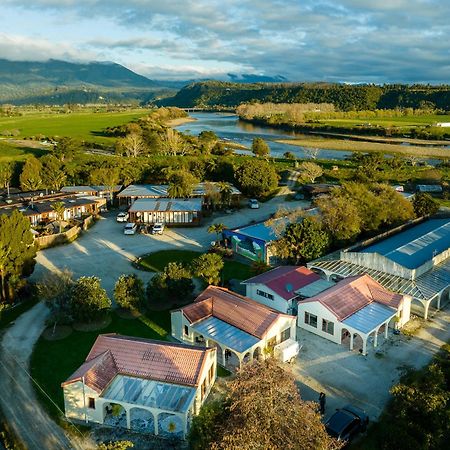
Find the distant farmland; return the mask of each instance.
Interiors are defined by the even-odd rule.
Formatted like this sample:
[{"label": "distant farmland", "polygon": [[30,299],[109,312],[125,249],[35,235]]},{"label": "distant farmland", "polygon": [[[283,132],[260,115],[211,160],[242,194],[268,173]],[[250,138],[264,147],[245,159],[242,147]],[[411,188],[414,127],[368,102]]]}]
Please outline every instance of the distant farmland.
[{"label": "distant farmland", "polygon": [[95,113],[91,112],[87,113],[55,114],[32,114],[19,117],[0,117],[0,135],[6,131],[18,130],[20,134],[16,138],[35,136],[42,135],[51,137],[58,136],[60,137],[65,136],[94,142],[105,143],[112,142],[112,138],[101,136],[102,130],[107,127],[122,125],[145,115],[149,112],[145,110],[133,110],[128,112]]}]

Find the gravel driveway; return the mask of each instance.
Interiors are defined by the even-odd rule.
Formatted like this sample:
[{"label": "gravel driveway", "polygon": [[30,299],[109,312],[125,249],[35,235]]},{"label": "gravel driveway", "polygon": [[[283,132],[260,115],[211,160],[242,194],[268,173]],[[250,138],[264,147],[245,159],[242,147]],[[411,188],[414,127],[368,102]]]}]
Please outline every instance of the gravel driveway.
[{"label": "gravel driveway", "polygon": [[371,421],[378,418],[390,397],[389,390],[395,384],[406,367],[420,368],[429,363],[432,357],[450,338],[450,313],[448,309],[439,312],[413,337],[409,339],[405,336],[392,336],[376,348],[380,355],[376,356],[373,348],[369,348],[369,353],[366,357],[350,351],[343,345],[338,345],[302,329],[297,329],[297,338],[303,347],[296,362],[292,368],[295,376],[299,383],[302,396],[305,400],[317,401],[320,391],[327,393],[327,403],[326,418],[338,408],[350,403],[363,409],[369,414]]}]

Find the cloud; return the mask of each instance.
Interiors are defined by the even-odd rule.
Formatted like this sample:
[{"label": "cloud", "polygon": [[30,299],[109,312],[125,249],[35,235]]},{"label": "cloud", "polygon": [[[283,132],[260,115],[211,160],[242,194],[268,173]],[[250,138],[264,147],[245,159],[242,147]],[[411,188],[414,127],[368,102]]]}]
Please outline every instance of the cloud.
[{"label": "cloud", "polygon": [[92,52],[85,52],[78,50],[68,43],[63,43],[59,42],[58,45],[46,39],[0,33],[0,57],[11,60],[20,61],[26,60],[33,61],[45,61],[49,59],[60,59],[72,61],[88,61],[95,58],[96,54]]},{"label": "cloud", "polygon": [[[446,82],[450,79],[449,52],[447,43],[450,39],[450,2],[445,0],[174,0],[159,2],[148,0],[30,0],[3,0],[10,10],[33,12],[37,16],[51,16],[60,20],[61,32],[75,23],[84,24],[83,32],[76,36],[62,48],[57,50],[47,47],[47,52],[72,54],[85,53],[116,60],[127,65],[145,67],[160,73],[157,67],[180,73],[226,73],[228,67],[234,67],[233,71],[260,73],[269,75],[280,74],[292,80],[313,80],[387,82]],[[5,44],[0,44],[0,55],[7,51]],[[102,21],[102,27],[95,27],[95,20]],[[23,44],[25,54],[33,54]],[[30,38],[29,44],[33,47],[35,41]]]}]

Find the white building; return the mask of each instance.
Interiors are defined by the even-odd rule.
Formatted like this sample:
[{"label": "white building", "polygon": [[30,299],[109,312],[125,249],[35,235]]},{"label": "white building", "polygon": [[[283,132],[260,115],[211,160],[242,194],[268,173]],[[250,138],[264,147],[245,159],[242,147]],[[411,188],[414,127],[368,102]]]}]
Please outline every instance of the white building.
[{"label": "white building", "polygon": [[290,315],[284,314],[260,304],[252,300],[221,287],[209,286],[193,303],[171,312],[172,336],[178,340],[194,344],[203,342],[208,346],[218,347],[218,363],[232,369],[256,358],[265,357],[276,345],[289,339],[296,340],[296,318]]},{"label": "white building", "polygon": [[185,438],[191,417],[198,413],[216,379],[216,349],[185,345],[110,334],[99,335],[84,363],[62,384],[64,393],[65,415],[71,419],[127,428],[138,432]]},{"label": "white building", "polygon": [[302,299],[313,296],[326,289],[334,285],[334,283],[323,279],[317,274],[305,267],[299,266],[280,266],[242,282],[246,288],[246,296],[258,302],[287,314],[296,314],[297,310],[297,302]]},{"label": "white building", "polygon": [[334,286],[313,297],[298,302],[298,316],[297,321],[298,327],[318,335],[339,344],[345,343],[352,351],[357,344],[363,354],[367,354],[367,344],[369,339],[373,339],[373,345],[377,348],[379,335],[384,333],[384,338],[388,337],[389,327],[399,329],[409,320],[411,299],[409,296],[405,296],[391,292],[385,289],[368,275],[362,275],[347,278],[339,282]]}]

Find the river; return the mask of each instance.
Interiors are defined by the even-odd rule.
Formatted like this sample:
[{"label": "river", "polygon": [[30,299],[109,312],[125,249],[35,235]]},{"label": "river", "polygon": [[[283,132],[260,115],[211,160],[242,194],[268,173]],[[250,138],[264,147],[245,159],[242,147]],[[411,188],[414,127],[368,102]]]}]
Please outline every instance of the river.
[{"label": "river", "polygon": [[[190,116],[196,120],[176,127],[177,130],[191,134],[197,135],[202,131],[213,131],[220,139],[232,141],[250,148],[254,137],[260,137],[266,140],[271,150],[271,156],[277,157],[281,157],[288,151],[300,158],[306,157],[303,147],[275,142],[274,140],[292,138],[296,136],[295,132],[290,132],[268,127],[261,127],[245,122],[240,121],[235,114],[227,113],[214,113],[210,112],[206,113],[191,113]],[[349,151],[321,149],[318,154],[318,159],[335,159],[342,160],[351,155],[353,153]],[[236,150],[236,153],[248,153],[248,151],[242,150]]]}]

